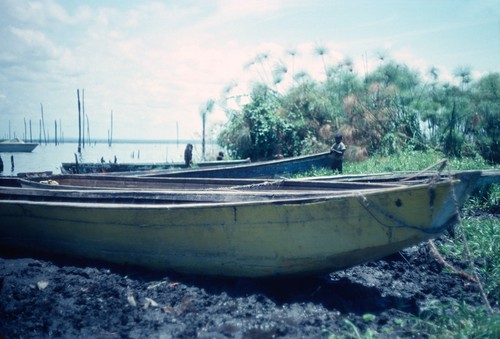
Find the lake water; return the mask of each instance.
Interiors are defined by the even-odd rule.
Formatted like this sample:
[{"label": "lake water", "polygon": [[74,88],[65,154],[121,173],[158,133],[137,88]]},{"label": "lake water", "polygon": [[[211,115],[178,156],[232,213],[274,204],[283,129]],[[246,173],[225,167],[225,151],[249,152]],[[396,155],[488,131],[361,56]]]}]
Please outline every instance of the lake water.
[{"label": "lake water", "polygon": [[[101,156],[107,162],[113,162],[115,155],[118,163],[138,163],[153,162],[157,163],[172,162],[184,162],[183,156],[185,147],[185,143],[168,142],[164,143],[132,142],[114,142],[110,148],[107,143],[96,143],[91,145],[87,145],[83,148],[79,157],[79,162],[100,162]],[[0,176],[10,176],[25,172],[32,172],[51,171],[55,174],[61,173],[60,167],[62,162],[75,162],[75,153],[77,153],[78,144],[70,142],[58,145],[50,144],[46,145],[42,144],[37,146],[31,153],[0,153],[4,166],[3,172],[0,172]],[[205,155],[206,160],[215,160],[216,156],[220,149],[216,144],[211,143],[207,143]],[[201,143],[193,143],[193,162],[202,161],[202,148]],[[14,168],[12,171],[11,160],[12,155],[14,158]]]}]

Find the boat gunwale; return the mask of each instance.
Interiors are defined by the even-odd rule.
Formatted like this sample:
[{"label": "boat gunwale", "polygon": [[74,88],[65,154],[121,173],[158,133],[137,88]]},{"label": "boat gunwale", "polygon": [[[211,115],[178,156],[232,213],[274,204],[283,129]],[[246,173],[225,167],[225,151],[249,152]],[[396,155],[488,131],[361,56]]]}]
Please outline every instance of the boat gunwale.
[{"label": "boat gunwale", "polygon": [[[367,183],[345,182],[324,182],[311,180],[291,179],[269,179],[265,180],[255,179],[239,179],[195,178],[200,180],[190,180],[190,178],[165,178],[143,177],[138,178],[132,177],[123,177],[123,181],[121,177],[87,176],[78,178],[71,175],[65,175],[63,176],[51,176],[44,178],[37,178],[39,181],[31,179],[19,178],[18,181],[23,187],[47,189],[74,190],[93,190],[97,189],[108,190],[127,190],[150,191],[180,190],[183,191],[191,189],[201,191],[233,190],[246,191],[263,191],[267,186],[279,188],[272,191],[286,190],[288,188],[300,191],[301,188],[309,190],[339,189],[343,188],[354,189],[371,189],[397,187],[402,185],[398,183]],[[170,185],[187,185],[180,187],[139,187],[140,183],[151,185],[155,184]],[[78,185],[82,180],[90,182],[88,186]],[[195,188],[196,185],[203,185],[208,186],[205,188]],[[103,182],[107,185],[97,186],[99,181]],[[66,180],[70,182],[61,184],[57,181],[62,181]],[[51,179],[57,182],[57,184],[50,184]],[[114,180],[120,184],[113,186]],[[70,184],[73,180],[76,184]],[[135,186],[127,186],[128,183]]]},{"label": "boat gunwale", "polygon": [[[266,205],[273,204],[277,205],[292,204],[318,203],[345,198],[349,198],[367,195],[373,196],[401,191],[427,189],[432,185],[437,186],[451,185],[452,189],[461,181],[457,180],[449,180],[433,184],[418,184],[410,186],[403,186],[365,190],[357,190],[335,194],[329,193],[319,194],[309,197],[303,197],[266,200],[235,201],[225,202],[201,202],[177,204],[169,203],[145,204],[131,203],[114,203],[88,202],[40,201],[32,201],[28,198],[25,200],[21,199],[17,200],[9,200],[0,198],[0,203],[58,206],[77,207],[92,207],[106,209],[119,208],[154,209],[179,209],[209,207],[214,207],[218,206],[223,207],[261,205]],[[220,191],[223,194],[228,192]]]}]

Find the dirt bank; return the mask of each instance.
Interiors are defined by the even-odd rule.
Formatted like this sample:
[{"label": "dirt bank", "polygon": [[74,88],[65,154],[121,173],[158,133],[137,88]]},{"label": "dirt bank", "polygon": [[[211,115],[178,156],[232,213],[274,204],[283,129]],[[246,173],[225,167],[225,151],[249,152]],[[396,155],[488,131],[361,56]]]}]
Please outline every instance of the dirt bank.
[{"label": "dirt bank", "polygon": [[274,280],[228,279],[213,279],[172,274],[154,274],[150,272],[85,263],[66,262],[55,258],[40,260],[25,258],[14,258],[5,254],[0,258],[0,334],[7,338],[68,337],[118,337],[141,338],[147,337],[210,338],[324,337],[351,326],[346,319],[363,331],[368,326],[381,332],[403,337],[408,336],[398,320],[401,316],[419,313],[421,306],[428,300],[465,300],[468,304],[479,305],[481,301],[476,285],[457,275],[446,273],[430,252],[428,245],[424,244],[376,262],[370,263],[320,277]]}]

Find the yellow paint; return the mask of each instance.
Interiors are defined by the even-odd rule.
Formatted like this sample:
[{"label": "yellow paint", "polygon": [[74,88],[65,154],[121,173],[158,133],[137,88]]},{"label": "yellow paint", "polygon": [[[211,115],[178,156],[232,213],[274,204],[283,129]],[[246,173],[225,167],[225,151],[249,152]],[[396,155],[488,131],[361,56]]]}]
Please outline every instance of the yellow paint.
[{"label": "yellow paint", "polygon": [[432,225],[439,228],[456,213],[453,208],[442,210],[445,200],[451,206],[450,183],[442,183],[437,186],[433,205],[430,207],[429,188],[424,185],[397,188],[338,197],[312,199],[306,202],[267,203],[261,202],[222,205],[218,204],[165,206],[159,205],[144,206],[91,204],[35,203],[16,201],[0,201],[0,243],[44,250],[62,254],[138,265],[154,269],[213,275],[260,277],[277,275],[318,273],[332,271],[382,257],[437,235],[423,232]]}]

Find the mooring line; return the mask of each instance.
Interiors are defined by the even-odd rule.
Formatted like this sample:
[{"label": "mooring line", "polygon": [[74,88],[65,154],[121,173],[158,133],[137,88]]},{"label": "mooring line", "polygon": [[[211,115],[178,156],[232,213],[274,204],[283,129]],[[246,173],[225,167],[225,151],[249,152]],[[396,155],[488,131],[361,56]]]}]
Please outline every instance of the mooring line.
[{"label": "mooring line", "polygon": [[[357,197],[359,202],[365,209],[379,224],[383,226],[391,229],[400,228],[404,228],[415,229],[428,234],[440,233],[447,227],[446,225],[442,227],[429,229],[429,228],[422,226],[418,226],[410,225],[391,214],[380,207],[371,202],[362,194],[358,192]],[[396,226],[390,225],[383,222],[373,214],[370,208],[375,210],[387,218],[393,221],[397,224]]]},{"label": "mooring line", "polygon": [[[464,248],[466,256],[466,259],[469,263],[472,273],[473,278],[478,285],[480,292],[480,294],[485,304],[489,314],[493,314],[494,312],[490,304],[486,294],[482,283],[476,270],[475,265],[472,259],[472,255],[470,249],[468,245],[468,241],[460,214],[458,202],[455,191],[454,187],[452,187],[452,197],[454,201],[457,217],[458,222],[457,223],[460,228],[461,226],[461,231],[462,239],[464,244]],[[448,165],[447,168],[448,177],[451,182],[452,179],[452,175]]]}]

